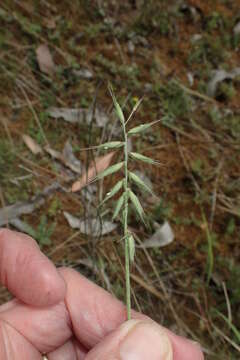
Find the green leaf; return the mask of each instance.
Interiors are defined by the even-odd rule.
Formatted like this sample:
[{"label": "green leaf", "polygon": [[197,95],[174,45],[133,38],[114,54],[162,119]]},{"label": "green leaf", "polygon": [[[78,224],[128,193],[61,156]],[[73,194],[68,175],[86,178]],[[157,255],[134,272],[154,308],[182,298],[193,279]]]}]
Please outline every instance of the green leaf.
[{"label": "green leaf", "polygon": [[125,118],[122,110],[119,104],[116,102],[115,107],[116,112],[119,119],[120,119],[121,123],[124,123],[125,122]]},{"label": "green leaf", "polygon": [[152,195],[156,197],[156,196],[153,192],[135,173],[128,171],[129,179],[133,181],[140,189],[150,193]]},{"label": "green leaf", "polygon": [[130,135],[128,136],[134,135],[146,130],[146,129],[150,127],[150,125],[146,124],[142,124],[129,130],[127,134]]},{"label": "green leaf", "polygon": [[94,178],[97,180],[102,179],[105,177],[118,171],[121,169],[124,163],[125,162],[121,162],[116,164],[115,164],[111,166],[96,176],[98,177]]},{"label": "green leaf", "polygon": [[127,134],[130,136],[135,135],[139,133],[144,131],[152,126],[156,123],[160,121],[161,120],[157,120],[157,121],[152,122],[148,124],[142,124],[133,128],[129,130]]},{"label": "green leaf", "polygon": [[122,124],[126,123],[125,122],[125,118],[122,110],[118,102],[117,101],[112,88],[113,87],[109,86],[109,90],[113,101],[116,112],[117,115]]},{"label": "green leaf", "polygon": [[123,180],[119,180],[114,186],[111,190],[111,191],[107,193],[105,198],[104,199],[101,203],[101,205],[107,201],[112,197],[122,188],[123,184]]},{"label": "green leaf", "polygon": [[153,164],[155,165],[160,163],[158,162],[157,161],[143,155],[135,152],[130,152],[130,155],[133,159],[145,162],[149,164]]},{"label": "green leaf", "polygon": [[114,212],[112,219],[113,220],[117,217],[123,205],[125,198],[125,194],[127,193],[123,193],[119,199],[118,199]]},{"label": "green leaf", "polygon": [[144,211],[140,202],[135,194],[129,189],[129,196],[134,207],[137,213],[143,222],[144,223],[145,223],[144,218]]},{"label": "green leaf", "polygon": [[118,141],[111,141],[113,142],[109,142],[99,145],[97,148],[105,150],[118,148],[124,145],[124,142]]},{"label": "green leaf", "polygon": [[131,235],[129,236],[128,237],[128,241],[129,253],[129,257],[131,262],[134,262],[135,250],[135,241],[133,236]]}]

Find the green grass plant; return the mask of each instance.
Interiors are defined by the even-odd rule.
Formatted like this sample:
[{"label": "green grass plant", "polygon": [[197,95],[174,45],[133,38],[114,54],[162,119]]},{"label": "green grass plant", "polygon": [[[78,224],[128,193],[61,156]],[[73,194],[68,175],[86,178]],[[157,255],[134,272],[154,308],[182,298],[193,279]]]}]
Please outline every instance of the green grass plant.
[{"label": "green grass plant", "polygon": [[135,243],[134,234],[130,231],[128,226],[129,204],[133,207],[134,211],[144,224],[146,224],[146,217],[142,206],[137,196],[131,188],[131,184],[134,184],[143,191],[153,194],[152,190],[148,188],[146,184],[133,172],[129,170],[129,161],[141,161],[150,164],[156,164],[156,161],[137,152],[129,152],[128,145],[128,139],[142,133],[156,123],[157,121],[147,124],[138,125],[138,126],[127,129],[128,122],[129,122],[140,104],[141,100],[135,105],[132,111],[127,119],[125,119],[124,113],[115,96],[111,87],[109,87],[116,113],[121,124],[123,137],[122,140],[112,141],[99,145],[98,148],[102,150],[109,150],[122,148],[123,154],[123,161],[116,163],[97,175],[96,179],[100,180],[123,169],[123,178],[117,182],[107,194],[101,204],[103,204],[121,191],[122,193],[117,200],[113,215],[113,220],[120,216],[122,220],[123,234],[123,238],[125,245],[125,271],[127,318],[131,320],[131,296],[130,273],[130,264],[134,261],[135,249]]}]

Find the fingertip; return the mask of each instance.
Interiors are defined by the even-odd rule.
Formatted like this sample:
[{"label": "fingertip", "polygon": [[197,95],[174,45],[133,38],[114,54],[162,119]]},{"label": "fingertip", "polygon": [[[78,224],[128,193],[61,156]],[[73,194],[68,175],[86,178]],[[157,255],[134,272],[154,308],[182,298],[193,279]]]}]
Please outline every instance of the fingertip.
[{"label": "fingertip", "polygon": [[132,360],[134,359],[143,360],[147,359],[156,360],[160,359],[165,360],[173,360],[173,352],[171,343],[166,333],[162,328],[152,321],[134,320],[130,320],[121,325],[120,327],[109,335],[90,352],[86,359],[91,360],[97,359],[101,360],[108,359]]},{"label": "fingertip", "polygon": [[30,236],[5,229],[0,229],[0,281],[16,298],[29,305],[36,306],[44,306],[56,304],[64,298],[66,290],[66,283],[53,264],[40,250],[37,244]]}]

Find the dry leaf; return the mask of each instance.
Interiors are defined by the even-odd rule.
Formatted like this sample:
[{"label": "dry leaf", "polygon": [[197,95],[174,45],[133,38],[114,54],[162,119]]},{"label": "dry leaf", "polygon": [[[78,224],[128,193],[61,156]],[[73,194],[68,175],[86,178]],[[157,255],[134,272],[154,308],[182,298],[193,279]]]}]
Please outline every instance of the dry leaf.
[{"label": "dry leaf", "polygon": [[81,172],[82,165],[80,160],[77,159],[74,154],[72,146],[69,140],[67,140],[64,146],[63,153],[63,158],[66,165],[74,172],[80,174]]},{"label": "dry leaf", "polygon": [[41,44],[36,50],[36,54],[39,67],[42,72],[48,74],[48,75],[52,75],[54,73],[55,69],[55,65],[53,61],[52,56],[48,47],[46,44]]},{"label": "dry leaf", "polygon": [[240,76],[240,67],[236,67],[230,71],[226,71],[221,69],[219,70],[214,70],[213,72],[213,76],[209,83],[208,82],[207,91],[207,95],[213,97],[216,95],[218,84],[223,81],[228,79],[232,80]]},{"label": "dry leaf", "polygon": [[74,172],[78,174],[81,174],[81,170],[82,166],[81,161],[76,158],[73,152],[73,149],[71,144],[69,140],[66,141],[68,142],[66,142],[62,153],[51,148],[47,146],[45,147],[45,151],[53,158],[58,160],[63,163],[63,164]]},{"label": "dry leaf", "polygon": [[80,78],[89,80],[93,78],[93,73],[89,70],[87,68],[83,68],[78,70],[73,70],[73,73],[75,76]]},{"label": "dry leaf", "polygon": [[117,226],[118,225],[109,221],[102,221],[98,218],[94,218],[85,220],[80,219],[74,216],[67,212],[64,212],[64,215],[68,222],[70,226],[74,229],[79,229],[83,234],[95,236],[101,235],[105,235],[111,232],[116,229]]},{"label": "dry leaf", "polygon": [[47,146],[44,148],[47,153],[53,158],[63,162],[63,154],[62,156],[61,152],[58,151],[53,149],[48,146]]},{"label": "dry leaf", "polygon": [[[73,124],[77,123],[80,124],[87,124],[87,125],[91,123],[93,115],[92,113],[92,109],[72,108],[62,108],[52,107],[48,109],[48,114],[52,117],[58,119],[63,118],[64,120]],[[94,113],[94,117],[96,121],[96,125],[99,127],[104,127],[107,123],[109,120],[108,116],[105,112],[105,111],[97,107]]]},{"label": "dry leaf", "polygon": [[40,153],[42,153],[42,148],[29,136],[25,134],[23,134],[22,137],[25,144],[31,152],[35,155],[36,155]]},{"label": "dry leaf", "polygon": [[34,202],[20,202],[13,205],[10,205],[0,209],[0,226],[6,225],[7,224],[12,220],[23,214],[31,214],[37,206],[41,205],[44,203],[44,199],[40,199],[42,200],[36,203]]},{"label": "dry leaf", "polygon": [[163,225],[160,226],[160,225],[156,223],[157,230],[156,231],[151,237],[143,242],[139,247],[142,248],[146,248],[163,247],[169,245],[174,239],[174,234],[172,229],[168,221],[165,221]]},{"label": "dry leaf", "polygon": [[33,235],[35,235],[32,227],[27,224],[27,223],[23,221],[18,218],[16,218],[9,221],[9,223],[13,226],[19,231],[23,233],[25,233],[33,237],[36,237]]},{"label": "dry leaf", "polygon": [[96,158],[94,162],[91,163],[89,168],[87,172],[85,172],[79,180],[73,183],[72,188],[72,192],[76,192],[80,190],[95,178],[97,174],[103,171],[107,168],[108,168],[115,153],[116,152],[111,152],[106,155]]},{"label": "dry leaf", "polygon": [[81,123],[85,122],[86,114],[87,109],[80,109],[82,108],[77,109],[73,108],[62,108],[52,107],[48,109],[48,114],[52,117],[57,119],[62,118],[66,121],[74,124],[77,123]]},{"label": "dry leaf", "polygon": [[95,199],[96,201],[97,188],[96,184],[93,184],[89,185],[89,186],[82,189],[81,194],[88,202],[90,205]]},{"label": "dry leaf", "polygon": [[5,224],[11,223],[12,220],[15,219],[24,214],[30,214],[37,208],[41,206],[45,202],[45,198],[49,196],[54,192],[60,189],[60,186],[56,181],[49,186],[44,189],[40,194],[35,196],[29,201],[15,203],[15,204],[4,207],[0,209],[0,226],[7,225]]}]

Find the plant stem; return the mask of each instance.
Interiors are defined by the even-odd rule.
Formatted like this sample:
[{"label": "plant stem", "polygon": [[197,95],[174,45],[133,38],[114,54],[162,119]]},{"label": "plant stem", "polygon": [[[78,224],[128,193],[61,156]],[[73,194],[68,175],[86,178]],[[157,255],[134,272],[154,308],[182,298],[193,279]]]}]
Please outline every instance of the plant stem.
[{"label": "plant stem", "polygon": [[127,315],[127,319],[130,320],[131,318],[131,297],[130,276],[130,269],[129,248],[128,226],[128,146],[127,135],[125,125],[126,124],[122,123],[125,143],[124,146],[124,190],[125,194],[124,205],[123,217],[124,225],[125,250],[125,270],[126,292],[126,297]]}]

